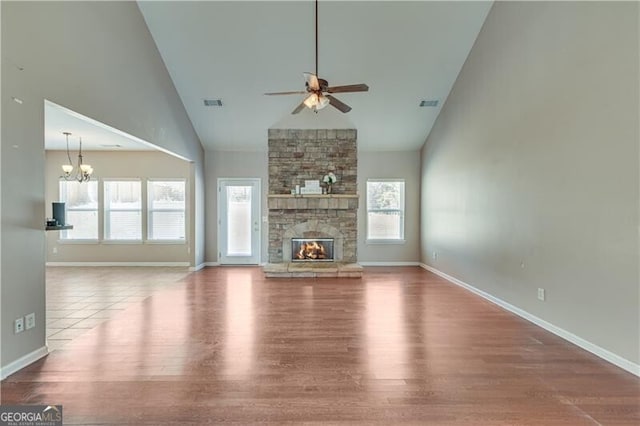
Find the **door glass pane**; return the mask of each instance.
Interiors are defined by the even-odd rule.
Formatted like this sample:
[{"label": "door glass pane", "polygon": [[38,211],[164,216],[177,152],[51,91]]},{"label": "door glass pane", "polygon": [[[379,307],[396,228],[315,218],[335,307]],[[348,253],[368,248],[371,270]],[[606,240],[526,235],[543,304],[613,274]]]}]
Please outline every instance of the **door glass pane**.
[{"label": "door glass pane", "polygon": [[228,256],[251,256],[251,231],[252,227],[251,220],[251,200],[252,186],[227,186],[227,249]]}]

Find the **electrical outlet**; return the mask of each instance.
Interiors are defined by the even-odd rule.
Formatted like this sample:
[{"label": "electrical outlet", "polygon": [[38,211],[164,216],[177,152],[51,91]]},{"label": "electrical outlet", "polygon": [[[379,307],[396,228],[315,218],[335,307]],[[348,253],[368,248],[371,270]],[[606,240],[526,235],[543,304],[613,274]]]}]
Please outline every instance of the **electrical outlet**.
[{"label": "electrical outlet", "polygon": [[432,256],[433,259],[436,260],[437,260],[437,257],[438,255],[436,251],[433,251]]},{"label": "electrical outlet", "polygon": [[22,317],[17,319],[14,322],[14,333],[16,334],[20,333],[24,331],[24,318]]},{"label": "electrical outlet", "polygon": [[545,301],[545,289],[541,288],[538,288],[538,299],[541,301]]},{"label": "electrical outlet", "polygon": [[34,328],[36,324],[36,320],[35,313],[31,313],[25,316],[25,322],[26,330],[28,330]]},{"label": "electrical outlet", "polygon": [[58,253],[58,249],[57,247],[53,247],[52,252],[53,254],[57,254]]}]

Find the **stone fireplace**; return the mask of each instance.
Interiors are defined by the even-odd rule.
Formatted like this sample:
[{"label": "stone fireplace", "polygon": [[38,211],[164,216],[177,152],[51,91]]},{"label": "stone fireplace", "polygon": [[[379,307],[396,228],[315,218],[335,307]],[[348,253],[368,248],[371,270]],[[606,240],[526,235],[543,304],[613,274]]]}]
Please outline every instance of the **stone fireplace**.
[{"label": "stone fireplace", "polygon": [[[268,197],[269,219],[269,263],[263,268],[267,277],[362,277],[362,267],[357,264],[357,211],[358,207],[357,182],[357,154],[356,133],[355,129],[322,130],[310,129],[269,129],[269,192]],[[303,187],[306,181],[321,180],[330,171],[339,178],[332,188],[332,194],[291,194],[296,187]],[[314,245],[313,242],[331,242],[331,258]],[[302,255],[303,259],[295,258],[302,248],[302,244],[309,244],[309,255]]]}]

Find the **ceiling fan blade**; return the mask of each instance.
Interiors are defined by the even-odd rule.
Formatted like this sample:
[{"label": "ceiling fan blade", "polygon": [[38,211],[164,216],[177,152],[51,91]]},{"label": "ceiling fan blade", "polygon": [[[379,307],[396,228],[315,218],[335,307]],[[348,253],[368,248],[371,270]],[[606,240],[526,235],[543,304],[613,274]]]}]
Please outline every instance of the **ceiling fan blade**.
[{"label": "ceiling fan blade", "polygon": [[362,83],[360,84],[346,85],[329,87],[325,90],[328,92],[331,93],[335,93],[358,92],[365,92],[369,90],[369,88],[366,84]]},{"label": "ceiling fan blade", "polygon": [[320,85],[318,79],[316,75],[312,73],[305,72],[304,74],[306,83],[310,90],[318,90],[320,89]]},{"label": "ceiling fan blade", "polygon": [[276,92],[264,93],[264,95],[286,95],[301,94],[305,94],[308,92],[304,91],[289,91],[287,92]]},{"label": "ceiling fan blade", "polygon": [[302,111],[305,107],[305,106],[304,102],[302,102],[293,110],[291,114],[297,114]]},{"label": "ceiling fan blade", "polygon": [[330,104],[342,112],[345,113],[349,112],[352,108],[331,95],[326,95],[326,98],[329,100]]}]

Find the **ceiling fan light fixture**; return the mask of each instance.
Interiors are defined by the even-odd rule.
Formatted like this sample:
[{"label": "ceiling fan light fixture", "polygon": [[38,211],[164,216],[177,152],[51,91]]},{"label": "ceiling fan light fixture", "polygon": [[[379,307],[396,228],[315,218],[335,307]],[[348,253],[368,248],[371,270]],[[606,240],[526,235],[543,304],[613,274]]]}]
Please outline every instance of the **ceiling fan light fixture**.
[{"label": "ceiling fan light fixture", "polygon": [[322,95],[319,96],[319,102],[317,106],[316,104],[316,110],[322,109],[326,107],[330,102],[328,98]]},{"label": "ceiling fan light fixture", "polygon": [[304,105],[310,109],[317,111],[326,107],[330,103],[329,99],[321,94],[312,93],[303,101]]},{"label": "ceiling fan light fixture", "polygon": [[307,107],[311,109],[318,103],[318,95],[314,93],[310,94],[303,102],[305,105]]}]

